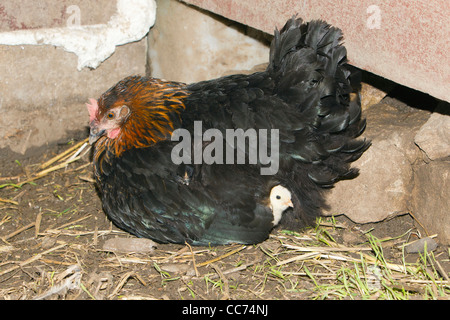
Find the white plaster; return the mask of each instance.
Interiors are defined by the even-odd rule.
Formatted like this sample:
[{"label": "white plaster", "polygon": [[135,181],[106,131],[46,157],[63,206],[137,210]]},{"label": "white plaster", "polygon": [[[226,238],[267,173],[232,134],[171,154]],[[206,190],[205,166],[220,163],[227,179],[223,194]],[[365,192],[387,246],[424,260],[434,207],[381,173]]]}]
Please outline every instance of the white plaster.
[{"label": "white plaster", "polygon": [[154,0],[117,0],[117,13],[113,15],[107,24],[102,24],[82,26],[70,26],[62,28],[41,29],[31,30],[20,30],[0,33],[0,44],[7,45],[51,45],[60,47],[69,52],[75,53],[78,57],[78,70],[88,67],[95,69],[105,60],[114,53],[116,46],[140,40],[146,35],[155,22],[156,14],[156,4]]}]

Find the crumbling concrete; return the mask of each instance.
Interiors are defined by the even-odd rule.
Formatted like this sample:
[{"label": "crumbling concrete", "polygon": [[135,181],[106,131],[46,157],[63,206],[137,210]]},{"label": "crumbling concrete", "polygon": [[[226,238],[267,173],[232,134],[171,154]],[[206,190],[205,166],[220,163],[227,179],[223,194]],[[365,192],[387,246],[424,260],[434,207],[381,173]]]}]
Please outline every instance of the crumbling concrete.
[{"label": "crumbling concrete", "polygon": [[0,148],[10,148],[15,152],[23,154],[31,147],[36,147],[63,139],[72,130],[81,130],[86,126],[88,120],[85,103],[89,97],[97,97],[111,86],[121,79],[132,74],[145,74],[147,42],[145,36],[155,19],[155,7],[152,1],[143,0],[123,1],[63,1],[57,5],[52,0],[34,1],[12,1],[6,0],[0,6],[0,111]]}]

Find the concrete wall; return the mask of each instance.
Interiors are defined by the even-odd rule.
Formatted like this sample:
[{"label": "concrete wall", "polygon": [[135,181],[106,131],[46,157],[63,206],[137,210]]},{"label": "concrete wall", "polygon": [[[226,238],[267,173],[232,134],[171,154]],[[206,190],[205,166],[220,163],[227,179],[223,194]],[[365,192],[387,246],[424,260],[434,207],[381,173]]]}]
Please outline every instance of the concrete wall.
[{"label": "concrete wall", "polygon": [[219,77],[233,70],[248,70],[259,64],[266,63],[269,57],[269,40],[263,33],[222,18],[186,4],[175,0],[158,0],[157,5],[157,19],[148,36],[149,60],[149,65],[152,76],[160,78],[188,83]]},{"label": "concrete wall", "polygon": [[296,13],[306,21],[313,19],[323,19],[343,30],[349,59],[354,65],[404,85],[427,93],[439,99],[450,101],[450,43],[449,39],[450,29],[450,9],[448,0],[414,0],[385,1],[379,0],[345,0],[341,1],[331,0],[323,0],[319,1],[307,0],[183,0],[185,2],[272,34],[275,26],[282,27],[286,20]]},{"label": "concrete wall", "polygon": [[[125,32],[133,23],[126,23],[131,12],[123,14],[119,5],[126,3],[125,12],[135,4],[149,6],[152,0],[113,1],[107,0],[92,1],[88,0],[65,0],[56,2],[52,0],[28,1],[3,0],[0,6],[0,153],[2,148],[9,148],[18,153],[25,153],[28,149],[60,140],[70,135],[70,131],[83,129],[87,126],[88,118],[85,103],[89,97],[96,97],[121,79],[131,74],[145,74],[147,41],[141,38],[148,32],[148,26],[139,40],[115,47],[127,36],[118,39],[114,37]],[[97,69],[86,67],[91,64],[98,64]],[[126,26],[121,29],[121,23]],[[148,20],[152,19],[149,13]]]}]

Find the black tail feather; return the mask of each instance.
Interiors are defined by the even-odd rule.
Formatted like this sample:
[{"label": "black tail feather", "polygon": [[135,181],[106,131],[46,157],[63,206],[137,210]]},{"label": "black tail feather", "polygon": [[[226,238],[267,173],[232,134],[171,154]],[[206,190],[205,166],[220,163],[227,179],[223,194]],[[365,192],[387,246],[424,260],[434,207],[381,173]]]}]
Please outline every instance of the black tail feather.
[{"label": "black tail feather", "polygon": [[[290,187],[301,205],[299,210],[294,207],[292,216],[284,218],[281,223],[288,221],[284,226],[291,228],[296,225],[293,221],[311,219],[311,213],[321,213],[314,205],[322,208],[326,205],[322,194],[324,188],[331,188],[337,181],[356,177],[360,172],[349,164],[359,158],[370,146],[370,140],[356,140],[363,132],[366,126],[366,120],[361,118],[361,100],[359,94],[361,77],[347,65],[346,49],[342,44],[343,36],[341,30],[319,20],[303,23],[302,19],[293,16],[280,31],[276,30],[270,53],[270,62],[267,70],[276,82],[276,93],[287,103],[296,105],[302,117],[302,124],[294,135],[295,141],[286,149],[293,159],[302,163],[304,173],[290,176]],[[309,189],[307,194],[302,191],[305,186]]]}]

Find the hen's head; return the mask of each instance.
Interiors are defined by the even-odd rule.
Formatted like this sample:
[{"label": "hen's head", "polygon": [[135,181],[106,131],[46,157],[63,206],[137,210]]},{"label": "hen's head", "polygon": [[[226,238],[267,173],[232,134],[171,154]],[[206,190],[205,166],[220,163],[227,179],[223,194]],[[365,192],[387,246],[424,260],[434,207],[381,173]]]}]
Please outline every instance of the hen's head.
[{"label": "hen's head", "polygon": [[90,99],[90,103],[87,104],[88,109],[90,114],[90,133],[89,140],[90,144],[95,143],[100,137],[104,135],[110,139],[115,139],[119,134],[122,127],[125,123],[131,112],[130,108],[126,105],[119,106],[111,108],[104,114],[100,116],[99,106],[96,99]]},{"label": "hen's head", "polygon": [[159,141],[167,139],[180,122],[180,112],[184,109],[183,98],[187,96],[181,83],[163,81],[158,79],[134,76],[123,79],[107,91],[97,100],[91,99],[87,106],[90,118],[90,143],[104,144],[113,149],[118,157],[124,151],[134,147],[139,148],[151,146]]}]

